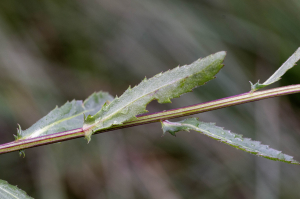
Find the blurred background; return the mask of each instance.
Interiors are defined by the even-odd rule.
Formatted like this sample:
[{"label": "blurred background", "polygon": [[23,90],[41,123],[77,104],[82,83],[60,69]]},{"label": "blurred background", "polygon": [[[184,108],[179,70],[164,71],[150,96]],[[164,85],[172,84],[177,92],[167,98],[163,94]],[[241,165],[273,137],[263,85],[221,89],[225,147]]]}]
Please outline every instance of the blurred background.
[{"label": "blurred background", "polygon": [[[86,98],[95,91],[107,91],[113,95],[121,95],[128,85],[134,86],[140,82],[145,76],[149,77],[180,65],[191,63],[197,59],[222,50],[228,51],[224,66],[215,80],[167,104],[161,105],[156,102],[150,103],[147,109],[151,112],[176,108],[247,92],[251,89],[248,81],[266,80],[300,45],[300,1],[252,0],[203,0],[199,1],[193,0],[94,0],[86,1],[78,0],[28,1],[2,0],[0,4],[0,144],[13,141],[18,122],[25,130],[55,107],[63,105],[67,100]],[[259,199],[300,198],[300,166],[272,161],[252,155],[206,137],[196,132],[179,132],[175,138],[170,135],[162,136],[160,124],[156,123],[94,135],[89,145],[83,138],[26,150],[26,158],[20,158],[17,152],[0,155],[0,178],[23,189],[32,197],[46,199],[92,199],[96,198],[119,199],[179,199],[183,198],[196,199],[200,198]],[[195,115],[205,122],[213,122],[234,132],[261,141],[300,160],[300,93]],[[287,72],[281,81],[268,88],[300,83],[300,67],[295,67]]]}]

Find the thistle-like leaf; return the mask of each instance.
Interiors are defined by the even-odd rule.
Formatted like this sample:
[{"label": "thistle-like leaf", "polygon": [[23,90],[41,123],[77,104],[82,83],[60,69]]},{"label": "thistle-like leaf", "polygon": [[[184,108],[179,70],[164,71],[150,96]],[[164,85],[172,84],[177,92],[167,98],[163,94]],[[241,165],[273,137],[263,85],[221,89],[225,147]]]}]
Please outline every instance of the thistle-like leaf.
[{"label": "thistle-like leaf", "polygon": [[11,185],[6,182],[7,181],[1,180],[0,181],[0,198],[3,199],[33,199],[33,198],[27,195],[24,191],[20,189],[16,186]]},{"label": "thistle-like leaf", "polygon": [[193,88],[204,84],[213,78],[219,71],[223,67],[222,63],[226,54],[225,52],[219,52],[204,58],[200,59],[189,65],[182,66],[157,75],[152,78],[147,80],[146,78],[137,86],[131,89],[130,87],[125,91],[121,97],[117,97],[108,105],[104,105],[100,111],[93,116],[88,116],[85,120],[83,128],[85,132],[86,138],[90,141],[91,134],[97,130],[109,128],[113,125],[119,125],[127,121],[131,121],[136,119],[136,115],[147,112],[146,107],[148,103],[155,99],[160,103],[170,103],[172,98],[176,98],[185,93],[192,91]]},{"label": "thistle-like leaf", "polygon": [[254,84],[251,82],[250,81],[251,87],[251,92],[253,92],[257,90],[265,87],[276,82],[281,79],[281,75],[282,77],[286,72],[288,70],[292,68],[300,58],[300,48],[298,48],[292,56],[284,63],[282,65],[271,77],[262,84],[259,83],[259,80],[258,82]]},{"label": "thistle-like leaf", "polygon": [[112,101],[113,97],[107,93],[103,92],[97,92],[99,93],[94,93],[90,96],[83,102],[80,100],[74,100],[70,102],[65,103],[64,105],[59,108],[57,107],[42,118],[29,128],[23,131],[19,125],[18,131],[16,137],[15,135],[16,140],[32,138],[56,133],[83,127],[84,115],[93,114],[100,110],[103,105],[108,101]]},{"label": "thistle-like leaf", "polygon": [[204,134],[212,138],[220,141],[224,143],[253,154],[273,160],[285,162],[293,164],[300,164],[300,163],[294,160],[292,156],[284,154],[280,151],[270,148],[266,145],[264,145],[257,141],[254,141],[248,138],[244,138],[240,135],[233,133],[220,127],[216,126],[212,123],[199,122],[197,118],[190,118],[179,122],[171,122],[166,120],[162,122],[163,135],[166,131],[175,136],[175,133],[182,130],[186,131],[193,130]]}]

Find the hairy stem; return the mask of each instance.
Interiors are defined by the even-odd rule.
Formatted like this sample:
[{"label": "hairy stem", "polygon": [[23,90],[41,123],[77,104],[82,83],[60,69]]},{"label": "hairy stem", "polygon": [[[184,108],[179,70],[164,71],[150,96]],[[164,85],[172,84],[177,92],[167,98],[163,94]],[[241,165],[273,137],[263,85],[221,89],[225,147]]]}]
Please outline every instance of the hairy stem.
[{"label": "hairy stem", "polygon": [[[207,102],[185,107],[144,115],[138,116],[136,120],[124,123],[124,124],[111,127],[111,128],[100,130],[95,133],[100,133],[139,125],[156,122],[169,119],[190,115],[209,111],[222,108],[254,101],[296,93],[300,93],[300,84],[296,85],[281,87],[252,93],[250,92],[238,95]],[[84,132],[82,128],[72,130],[49,135],[34,138],[15,141],[0,145],[0,154],[24,149],[63,141],[81,137],[84,137]]]}]

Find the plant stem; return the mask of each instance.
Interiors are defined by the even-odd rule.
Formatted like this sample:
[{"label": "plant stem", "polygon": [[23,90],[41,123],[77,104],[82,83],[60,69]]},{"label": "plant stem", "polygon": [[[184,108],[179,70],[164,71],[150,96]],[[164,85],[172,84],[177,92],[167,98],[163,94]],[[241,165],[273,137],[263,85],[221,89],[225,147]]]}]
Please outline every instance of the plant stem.
[{"label": "plant stem", "polygon": [[[222,108],[254,101],[296,93],[300,93],[300,84],[294,85],[276,88],[262,91],[258,91],[253,93],[250,92],[238,95],[207,102],[189,106],[155,113],[138,116],[136,120],[124,123],[124,124],[101,130],[95,133],[101,133],[118,129],[126,128],[139,125],[156,122],[169,119],[190,115],[209,111]],[[28,139],[15,141],[7,143],[0,145],[0,154],[24,149],[63,141],[81,137],[84,137],[84,132],[81,127],[73,130],[62,132],[44,136]]]}]

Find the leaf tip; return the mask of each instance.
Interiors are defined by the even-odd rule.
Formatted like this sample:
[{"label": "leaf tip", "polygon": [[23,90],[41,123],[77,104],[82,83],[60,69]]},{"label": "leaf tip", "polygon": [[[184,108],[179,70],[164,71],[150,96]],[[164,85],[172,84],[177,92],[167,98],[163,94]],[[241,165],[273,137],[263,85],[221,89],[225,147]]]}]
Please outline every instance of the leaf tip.
[{"label": "leaf tip", "polygon": [[88,145],[91,140],[91,137],[92,133],[85,133],[85,140],[86,138]]},{"label": "leaf tip", "polygon": [[19,140],[22,136],[22,130],[20,125],[18,124],[17,123],[18,126],[17,131],[17,135],[13,135],[15,139],[15,141]]},{"label": "leaf tip", "polygon": [[22,157],[22,155],[24,159],[25,157],[25,150],[19,150],[19,156]]},{"label": "leaf tip", "polygon": [[216,55],[220,56],[219,57],[224,59],[227,54],[227,52],[225,51],[219,51],[221,52],[217,52]]},{"label": "leaf tip", "polygon": [[[223,62],[227,54],[227,52],[225,51],[222,51],[218,52],[214,54],[210,55],[213,56],[215,59],[220,60]],[[200,58],[199,60],[201,60]]]},{"label": "leaf tip", "polygon": [[92,129],[86,129],[88,130],[84,130],[85,140],[86,138],[87,142],[88,144],[91,140],[91,137],[94,132]]}]

